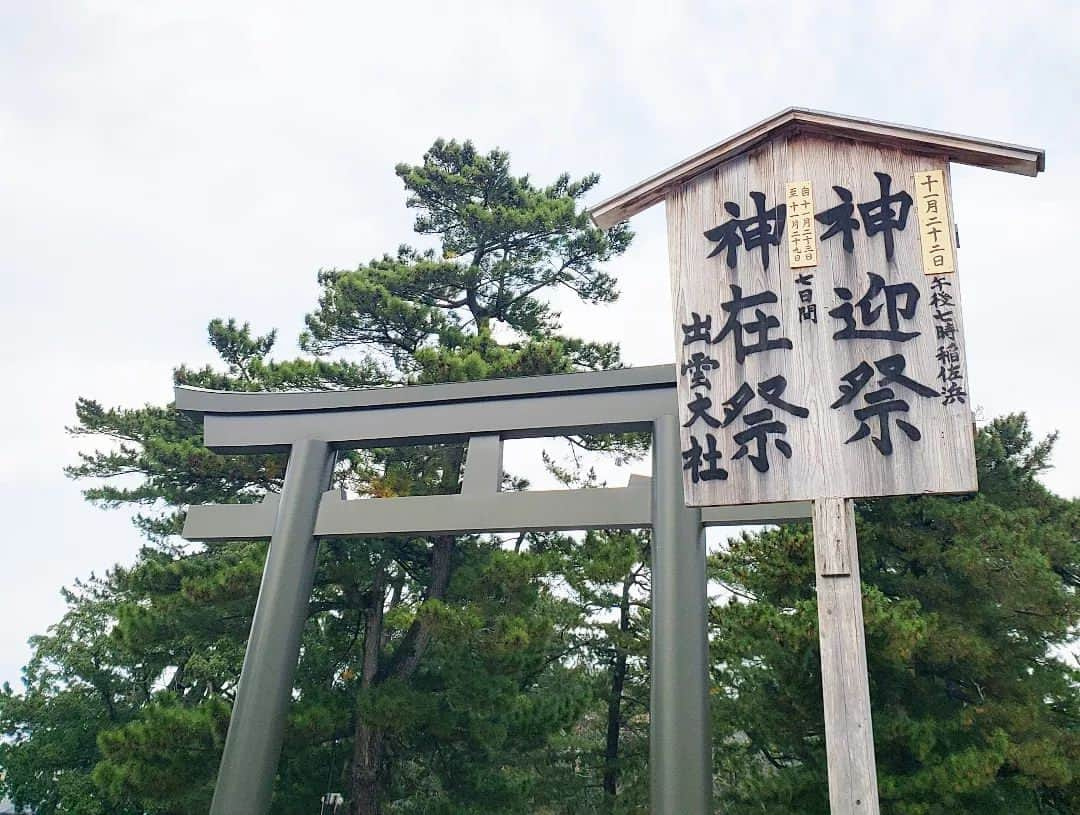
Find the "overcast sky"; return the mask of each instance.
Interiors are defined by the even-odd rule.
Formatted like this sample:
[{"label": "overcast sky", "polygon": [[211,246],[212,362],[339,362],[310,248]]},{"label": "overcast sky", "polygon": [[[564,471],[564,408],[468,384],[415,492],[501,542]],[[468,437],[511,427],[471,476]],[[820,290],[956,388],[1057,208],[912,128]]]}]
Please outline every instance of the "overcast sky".
[{"label": "overcast sky", "polygon": [[[1049,486],[1066,496],[1080,495],[1080,395],[1075,330],[1080,314],[1077,157],[1080,4],[1058,3],[951,2],[641,3],[488,3],[62,2],[9,0],[0,5],[0,266],[3,277],[0,424],[7,435],[0,449],[0,681],[15,681],[27,656],[26,637],[44,630],[63,613],[59,586],[134,558],[141,541],[125,514],[91,508],[61,471],[88,442],[65,436],[79,394],[126,408],[169,400],[173,365],[212,362],[204,325],[216,315],[247,320],[259,331],[280,329],[279,356],[294,355],[303,314],[315,306],[317,269],[353,266],[411,239],[411,221],[393,165],[416,160],[437,136],[510,150],[514,169],[545,183],[562,171],[602,173],[596,201],[787,106],[796,105],[1044,147],[1048,171],[1036,179],[964,167],[953,170],[971,390],[981,418],[1026,409],[1037,432],[1062,431]],[[618,305],[564,310],[568,332],[621,342],[628,362],[646,364],[672,361],[663,207],[636,217],[637,241],[610,269],[624,292]]]}]

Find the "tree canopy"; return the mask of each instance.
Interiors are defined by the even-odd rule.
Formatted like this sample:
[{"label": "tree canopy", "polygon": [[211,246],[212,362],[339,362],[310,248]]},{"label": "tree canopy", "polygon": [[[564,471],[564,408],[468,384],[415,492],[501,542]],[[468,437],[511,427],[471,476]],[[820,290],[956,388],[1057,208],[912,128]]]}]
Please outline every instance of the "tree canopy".
[{"label": "tree canopy", "polygon": [[[1067,813],[1080,806],[1080,682],[1074,638],[1080,618],[1080,505],[1050,494],[1036,478],[1048,465],[1054,437],[1035,443],[1024,415],[990,421],[977,435],[980,492],[974,495],[894,498],[857,503],[857,521],[877,766],[882,810],[907,815],[968,812]],[[711,561],[715,576],[741,600],[716,607],[712,615],[713,680],[719,781],[735,812],[828,812],[812,542],[809,527],[800,524],[741,538]]]}]

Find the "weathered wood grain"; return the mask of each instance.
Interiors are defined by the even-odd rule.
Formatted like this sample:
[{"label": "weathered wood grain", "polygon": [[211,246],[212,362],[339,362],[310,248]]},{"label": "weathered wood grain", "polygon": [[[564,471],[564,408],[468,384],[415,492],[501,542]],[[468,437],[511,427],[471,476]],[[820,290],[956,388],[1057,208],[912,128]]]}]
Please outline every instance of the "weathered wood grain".
[{"label": "weathered wood grain", "polygon": [[[813,514],[819,630],[830,804],[831,815],[879,815],[879,807],[864,635],[862,600],[853,504],[850,499],[827,498],[815,501]],[[848,566],[840,572],[835,563],[841,560]]]},{"label": "weathered wood grain", "polygon": [[[940,397],[922,397],[896,385],[893,392],[911,406],[909,412],[892,416],[893,455],[884,457],[868,438],[845,444],[860,426],[852,413],[865,404],[861,396],[877,388],[878,373],[851,404],[832,409],[842,377],[864,361],[870,364],[897,353],[906,359],[905,375],[930,388],[939,389],[936,333],[930,303],[931,279],[922,274],[921,245],[914,211],[909,214],[906,229],[895,233],[894,257],[886,263],[882,234],[867,237],[863,228],[854,233],[854,252],[844,252],[839,235],[823,241],[824,226],[818,225],[818,266],[805,270],[790,269],[785,235],[779,247],[770,247],[769,268],[765,269],[759,251],[739,250],[737,268],[727,267],[723,253],[707,258],[713,245],[702,233],[730,219],[723,204],[736,201],[745,215],[753,211],[749,191],[764,191],[768,207],[784,202],[786,181],[810,180],[818,212],[840,203],[832,185],[849,188],[857,205],[881,196],[875,170],[892,175],[892,192],[911,191],[916,170],[948,168],[945,160],[870,144],[798,134],[769,142],[683,184],[668,195],[667,207],[677,363],[685,361],[695,346],[683,347],[682,325],[691,323],[693,313],[712,315],[714,337],[726,320],[720,304],[732,300],[732,284],[741,287],[744,297],[768,290],[777,294],[778,302],[762,309],[780,319],[781,327],[771,335],[790,339],[794,348],[748,355],[741,366],[735,361],[732,335],[719,343],[699,346],[722,364],[707,374],[710,388],[704,391],[713,401],[713,415],[721,416],[723,401],[731,398],[744,382],[751,387],[779,373],[788,380],[783,399],[809,409],[805,420],[773,408],[774,417],[785,423],[792,456],[787,460],[770,440],[768,473],[757,472],[746,457],[736,461],[733,434],[745,427],[741,418],[726,428],[711,430],[698,422],[693,429],[703,443],[705,429],[717,435],[728,479],[692,483],[687,472],[686,492],[690,505],[703,506],[814,499],[824,496],[861,497],[926,493],[955,493],[976,490],[970,399],[944,406]],[[833,340],[843,323],[828,313],[841,302],[834,289],[848,288],[856,301],[868,290],[871,272],[881,276],[887,285],[912,283],[920,295],[914,319],[901,321],[900,328],[920,334],[907,342],[873,339]],[[819,322],[799,322],[796,274],[810,272]],[[956,305],[957,342],[965,359],[958,273],[949,276]],[[691,419],[686,404],[693,396],[688,377],[682,376],[678,388],[682,422]],[[921,439],[912,441],[894,424],[898,415],[921,432]],[[758,397],[746,411],[770,407]],[[690,447],[691,429],[683,429],[684,450]],[[871,328],[884,327],[885,311]],[[878,436],[877,421],[870,419],[872,435]],[[754,319],[753,310],[743,313],[744,322]]]}]

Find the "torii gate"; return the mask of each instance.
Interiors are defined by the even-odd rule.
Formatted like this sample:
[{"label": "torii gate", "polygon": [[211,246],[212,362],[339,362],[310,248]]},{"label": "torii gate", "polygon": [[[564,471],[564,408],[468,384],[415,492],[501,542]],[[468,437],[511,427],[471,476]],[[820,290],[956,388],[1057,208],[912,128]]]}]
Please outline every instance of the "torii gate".
[{"label": "torii gate", "polygon": [[[325,392],[247,393],[175,388],[176,408],[203,418],[205,446],[221,453],[288,452],[283,491],[257,504],[191,506],[182,536],[190,540],[271,539],[211,809],[211,815],[263,815],[268,812],[313,580],[318,538],[652,527],[652,584],[650,772],[652,811],[664,815],[705,815],[711,811],[712,774],[708,706],[704,526],[789,522],[811,517],[809,501],[697,509],[684,506],[675,366],[664,365],[606,371],[462,383]],[[606,432],[619,433],[652,431],[652,480],[632,476],[628,487],[502,493],[502,440]],[[468,442],[461,494],[349,500],[328,488],[337,450],[406,445]]]}]

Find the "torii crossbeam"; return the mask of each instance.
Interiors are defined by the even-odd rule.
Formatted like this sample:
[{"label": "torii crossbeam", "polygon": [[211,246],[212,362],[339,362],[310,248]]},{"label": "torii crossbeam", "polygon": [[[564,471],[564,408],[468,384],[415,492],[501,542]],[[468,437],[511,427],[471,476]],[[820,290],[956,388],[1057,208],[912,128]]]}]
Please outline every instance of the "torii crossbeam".
[{"label": "torii crossbeam", "polygon": [[[674,366],[664,365],[606,371],[462,383],[326,392],[248,393],[175,388],[176,408],[203,417],[205,445],[215,451],[233,453],[288,452],[283,491],[259,504],[191,506],[182,535],[189,540],[271,539],[211,809],[211,815],[263,815],[268,812],[313,580],[318,538],[652,527],[652,681],[650,759],[652,810],[659,815],[705,815],[710,812],[711,761],[707,693],[706,586],[703,526],[798,521],[811,517],[811,502],[691,509],[684,505]],[[653,433],[652,480],[634,476],[625,488],[502,493],[502,440],[636,430]],[[337,450],[449,442],[468,442],[461,494],[349,500],[328,488]]]}]

